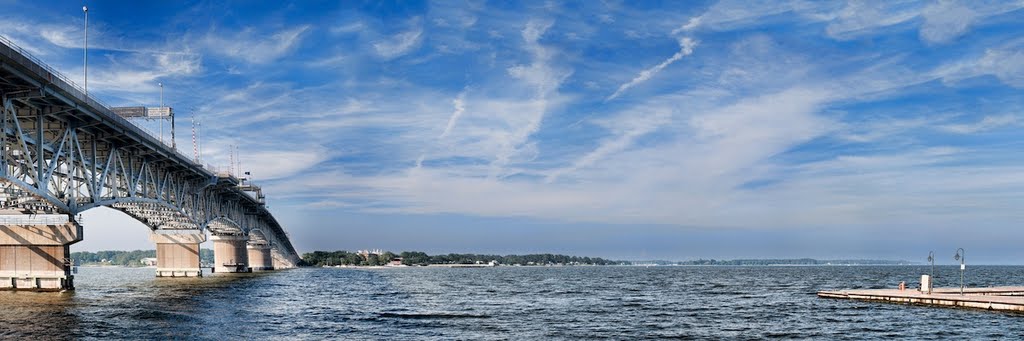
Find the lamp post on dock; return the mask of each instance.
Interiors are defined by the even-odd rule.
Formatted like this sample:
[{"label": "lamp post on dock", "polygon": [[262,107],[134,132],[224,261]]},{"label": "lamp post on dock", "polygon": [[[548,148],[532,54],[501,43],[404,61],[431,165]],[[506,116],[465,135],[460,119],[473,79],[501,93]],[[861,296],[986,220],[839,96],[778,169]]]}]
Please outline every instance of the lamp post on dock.
[{"label": "lamp post on dock", "polygon": [[960,288],[960,294],[964,296],[964,282],[965,260],[965,250],[962,248],[958,248],[955,256],[954,257],[955,260],[959,260],[960,262],[961,281]]},{"label": "lamp post on dock", "polygon": [[930,275],[933,279],[934,277],[934,252],[932,251],[930,251],[927,259],[930,264],[931,268],[930,269]]}]

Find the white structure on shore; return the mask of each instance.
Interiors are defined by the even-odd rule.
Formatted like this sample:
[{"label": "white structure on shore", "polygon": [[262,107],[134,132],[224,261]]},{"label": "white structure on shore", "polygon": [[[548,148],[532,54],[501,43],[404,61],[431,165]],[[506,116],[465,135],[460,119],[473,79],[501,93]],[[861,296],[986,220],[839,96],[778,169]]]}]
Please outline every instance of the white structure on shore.
[{"label": "white structure on shore", "polygon": [[361,256],[365,259],[369,259],[369,256],[372,255],[378,256],[383,254],[384,252],[383,250],[379,249],[374,249],[372,250],[359,250],[358,249],[357,254]]}]

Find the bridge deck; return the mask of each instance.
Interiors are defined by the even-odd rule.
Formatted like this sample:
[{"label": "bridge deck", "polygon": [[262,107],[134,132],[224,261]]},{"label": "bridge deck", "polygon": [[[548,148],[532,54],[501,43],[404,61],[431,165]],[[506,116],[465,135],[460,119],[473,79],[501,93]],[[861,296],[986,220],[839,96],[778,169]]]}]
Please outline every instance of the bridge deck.
[{"label": "bridge deck", "polygon": [[855,290],[821,291],[817,292],[818,297],[880,302],[898,303],[946,307],[961,307],[1001,311],[1024,312],[1024,286],[1008,286],[1004,287],[976,288],[965,288],[964,295],[960,295],[960,288],[935,288],[931,294],[923,293],[914,289],[901,290],[893,289],[861,289]]},{"label": "bridge deck", "polygon": [[[0,35],[0,70],[4,73],[16,73],[15,77],[4,77],[5,81],[28,82],[23,84],[13,84],[23,89],[26,86],[39,88],[45,95],[59,98],[60,104],[73,107],[77,110],[64,112],[63,115],[76,116],[84,122],[89,122],[93,129],[108,132],[107,137],[121,139],[141,145],[155,156],[160,156],[204,177],[211,177],[213,173],[169,145],[160,141],[150,133],[114,113],[108,105],[91,96],[87,95],[84,89],[70,79],[33,56],[4,37]],[[101,124],[91,124],[95,121],[103,122]]]}]

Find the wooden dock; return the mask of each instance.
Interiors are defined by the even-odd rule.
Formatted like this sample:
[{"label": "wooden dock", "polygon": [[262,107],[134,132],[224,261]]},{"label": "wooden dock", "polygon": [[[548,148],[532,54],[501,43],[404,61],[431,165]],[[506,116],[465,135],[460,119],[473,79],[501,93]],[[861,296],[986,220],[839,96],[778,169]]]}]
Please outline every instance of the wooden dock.
[{"label": "wooden dock", "polygon": [[966,288],[961,296],[959,288],[935,288],[931,294],[923,293],[915,289],[900,290],[896,289],[866,289],[831,291],[818,291],[817,296],[825,298],[848,299],[866,301],[911,304],[932,306],[972,308],[999,311],[1024,312],[1024,287],[1015,286],[1011,287]]}]

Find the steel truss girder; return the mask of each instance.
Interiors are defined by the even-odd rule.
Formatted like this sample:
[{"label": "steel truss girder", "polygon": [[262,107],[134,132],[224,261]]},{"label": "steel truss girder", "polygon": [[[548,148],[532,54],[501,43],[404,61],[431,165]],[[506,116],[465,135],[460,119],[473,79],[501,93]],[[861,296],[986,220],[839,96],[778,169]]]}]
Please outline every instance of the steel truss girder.
[{"label": "steel truss girder", "polygon": [[[259,231],[252,242],[285,248],[280,251],[293,261],[297,261],[297,255],[283,229],[261,205],[231,183],[220,182],[214,177],[198,173],[140,144],[117,137],[94,127],[98,125],[76,115],[76,106],[59,106],[29,98],[10,98],[0,86],[0,100],[3,106],[0,112],[0,131],[3,137],[0,153],[0,210],[17,210],[25,214],[66,214],[73,220],[80,213],[99,206],[106,206],[125,213],[154,230],[208,230],[215,234],[249,235],[253,231]],[[45,88],[31,95],[46,94]]]}]

